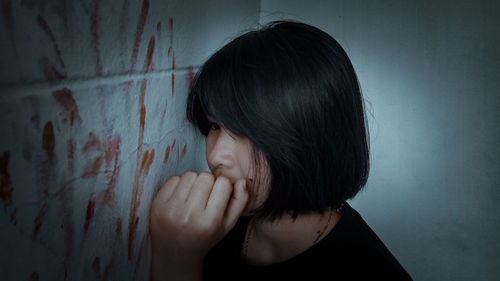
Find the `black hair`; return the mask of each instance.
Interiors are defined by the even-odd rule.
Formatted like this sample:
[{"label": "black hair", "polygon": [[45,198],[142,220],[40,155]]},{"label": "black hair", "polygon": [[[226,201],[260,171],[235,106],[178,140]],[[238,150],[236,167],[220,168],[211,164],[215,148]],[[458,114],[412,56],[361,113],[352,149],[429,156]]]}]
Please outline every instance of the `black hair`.
[{"label": "black hair", "polygon": [[369,171],[369,147],[367,141],[368,131],[362,96],[357,76],[347,55],[338,42],[326,33],[315,27],[295,21],[273,21],[256,30],[249,31],[231,41],[216,52],[205,62],[196,74],[189,92],[187,104],[187,117],[204,135],[208,134],[210,127],[207,114],[235,134],[247,137],[257,151],[265,157],[270,168],[270,189],[268,197],[259,210],[258,215],[273,220],[288,212],[294,219],[300,214],[325,211],[329,208],[338,208],[345,200],[353,198],[366,184]]}]

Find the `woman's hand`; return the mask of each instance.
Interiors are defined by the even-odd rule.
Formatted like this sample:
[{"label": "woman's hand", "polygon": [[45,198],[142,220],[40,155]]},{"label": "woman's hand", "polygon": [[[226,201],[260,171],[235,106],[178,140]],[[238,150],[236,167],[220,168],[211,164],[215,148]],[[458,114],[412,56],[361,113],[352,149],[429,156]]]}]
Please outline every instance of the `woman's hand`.
[{"label": "woman's hand", "polygon": [[187,261],[192,260],[197,262],[202,261],[207,252],[227,234],[234,226],[245,207],[248,200],[248,193],[246,189],[246,183],[244,179],[238,180],[233,186],[226,177],[220,176],[216,179],[212,174],[205,172],[198,174],[190,170],[180,177],[174,175],[161,187],[152,204],[150,218],[150,228],[153,245],[153,258],[158,257],[165,261]]}]

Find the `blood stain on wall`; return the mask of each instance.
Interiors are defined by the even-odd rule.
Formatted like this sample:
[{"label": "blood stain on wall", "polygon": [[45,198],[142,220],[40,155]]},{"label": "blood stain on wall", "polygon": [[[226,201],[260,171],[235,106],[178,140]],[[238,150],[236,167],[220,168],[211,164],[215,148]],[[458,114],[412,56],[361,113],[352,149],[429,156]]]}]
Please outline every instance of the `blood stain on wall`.
[{"label": "blood stain on wall", "polygon": [[95,203],[95,201],[91,199],[90,199],[87,206],[85,221],[84,226],[84,232],[85,234],[88,230],[90,223],[90,222],[94,215]]},{"label": "blood stain on wall", "polygon": [[148,45],[146,57],[144,65],[144,72],[146,72],[147,73],[151,68],[152,70],[152,59],[155,46],[155,37],[153,36],[151,36]]},{"label": "blood stain on wall", "polygon": [[159,21],[156,26],[158,34],[159,33],[161,33],[161,25],[160,21]]},{"label": "blood stain on wall", "polygon": [[133,45],[132,55],[131,60],[129,71],[130,73],[134,71],[135,66],[137,58],[139,47],[139,46],[144,28],[144,27],[148,13],[149,7],[149,0],[143,0],[140,15],[138,21],[135,35],[135,39]]},{"label": "blood stain on wall", "polygon": [[170,146],[167,145],[167,147],[165,151],[165,155],[164,158],[163,163],[167,163],[168,159],[169,159],[170,151]]},{"label": "blood stain on wall", "polygon": [[65,65],[61,57],[61,52],[56,40],[54,34],[45,20],[45,19],[38,15],[37,21],[39,26],[48,36],[53,46],[53,48],[56,53],[59,62],[62,68],[65,70]]},{"label": "blood stain on wall", "polygon": [[103,155],[100,155],[95,158],[87,163],[82,174],[81,175],[82,178],[93,178],[97,176],[98,175],[104,159]]},{"label": "blood stain on wall", "polygon": [[48,207],[46,203],[44,203],[38,213],[34,221],[34,226],[32,236],[33,240],[35,240],[42,225],[44,221],[45,216],[48,210]]},{"label": "blood stain on wall", "polygon": [[57,69],[55,65],[46,57],[42,57],[41,59],[40,57],[39,63],[41,67],[44,74],[45,79],[49,81],[60,80],[65,79],[66,75],[60,73]]},{"label": "blood stain on wall", "polygon": [[122,236],[122,222],[121,218],[118,218],[116,222],[115,235],[115,239],[118,240],[116,241],[121,240]]},{"label": "blood stain on wall", "polygon": [[106,161],[109,162],[108,159],[110,156],[114,156],[114,166],[109,179],[106,190],[104,192],[104,203],[111,205],[114,201],[114,192],[118,176],[120,169],[119,159],[120,149],[120,140],[121,142],[119,135],[117,137],[110,139],[106,142],[105,155],[106,153]]},{"label": "blood stain on wall", "polygon": [[108,280],[110,272],[114,265],[114,257],[111,257],[111,258],[109,262],[106,266],[103,272],[102,276],[102,280]]},{"label": "blood stain on wall", "polygon": [[195,75],[193,71],[193,67],[191,66],[190,65],[187,69],[187,73],[188,87],[190,89],[192,85],[194,78]]},{"label": "blood stain on wall", "polygon": [[171,81],[171,85],[172,97],[174,94],[174,90],[175,76],[174,72],[175,68],[175,54],[173,54],[172,57],[172,66]]},{"label": "blood stain on wall", "polygon": [[10,155],[8,151],[5,151],[1,157],[0,155],[0,198],[4,202],[4,206],[5,208],[11,205],[12,203],[12,195],[13,189],[10,177],[10,174],[8,170],[9,157]]},{"label": "blood stain on wall", "polygon": [[12,7],[10,0],[3,0],[2,3],[2,13],[4,18],[5,24],[9,29],[12,29],[13,27]]},{"label": "blood stain on wall", "polygon": [[92,268],[95,274],[97,279],[101,279],[102,278],[101,273],[100,259],[99,256],[96,256],[92,263]]},{"label": "blood stain on wall", "polygon": [[72,95],[72,91],[67,88],[63,88],[63,89],[53,91],[52,95],[67,113],[69,116],[70,125],[73,126],[75,121],[80,121],[80,117],[78,111],[78,107]]},{"label": "blood stain on wall", "polygon": [[182,150],[181,155],[181,159],[184,158],[185,155],[187,151],[187,144],[185,144]]},{"label": "blood stain on wall", "polygon": [[97,76],[101,76],[102,74],[102,65],[100,57],[99,44],[98,45],[99,40],[98,27],[98,20],[99,0],[92,0],[91,4],[90,19],[90,30],[92,38],[93,49],[95,57],[95,71]]},{"label": "blood stain on wall", "polygon": [[120,169],[119,158],[121,141],[120,136],[108,136],[101,139],[90,132],[88,139],[81,150],[87,155],[94,151],[100,153],[94,158],[88,161],[81,176],[83,178],[92,178],[98,175],[101,170],[103,162],[108,169],[111,165],[111,163],[114,159],[114,165],[112,170],[107,169],[103,172],[109,174],[109,178],[107,186],[102,195],[102,201],[106,204],[111,205],[114,201],[114,190]]},{"label": "blood stain on wall", "polygon": [[74,167],[74,154],[76,145],[74,140],[73,139],[69,139],[68,141],[67,139],[67,151],[68,165],[68,169],[73,175]]},{"label": "blood stain on wall", "polygon": [[45,125],[43,130],[42,147],[46,154],[48,160],[50,164],[53,164],[54,160],[54,159],[55,137],[52,122],[48,121]]},{"label": "blood stain on wall", "polygon": [[39,164],[40,177],[40,181],[44,195],[48,196],[49,182],[52,175],[52,171],[55,160],[55,152],[54,154],[55,146],[55,137],[52,122],[48,121],[45,125],[43,130],[42,141],[42,151],[43,149],[41,161]]},{"label": "blood stain on wall", "polygon": [[155,152],[154,148],[150,151],[146,150],[142,156],[142,160],[140,161],[140,165],[136,172],[134,179],[134,183],[131,204],[130,211],[129,224],[128,247],[128,255],[129,261],[132,256],[132,252],[133,242],[135,237],[135,233],[138,225],[139,217],[137,217],[137,212],[140,204],[140,200],[139,196],[142,190],[145,178],[149,172],[149,170],[154,160]]}]

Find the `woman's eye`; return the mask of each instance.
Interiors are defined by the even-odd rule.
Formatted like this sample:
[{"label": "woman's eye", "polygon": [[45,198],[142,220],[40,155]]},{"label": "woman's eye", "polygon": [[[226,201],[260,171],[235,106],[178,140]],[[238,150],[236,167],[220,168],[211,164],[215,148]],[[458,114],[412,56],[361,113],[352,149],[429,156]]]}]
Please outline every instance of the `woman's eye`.
[{"label": "woman's eye", "polygon": [[218,130],[220,128],[219,125],[213,122],[209,123],[209,129],[212,130]]}]

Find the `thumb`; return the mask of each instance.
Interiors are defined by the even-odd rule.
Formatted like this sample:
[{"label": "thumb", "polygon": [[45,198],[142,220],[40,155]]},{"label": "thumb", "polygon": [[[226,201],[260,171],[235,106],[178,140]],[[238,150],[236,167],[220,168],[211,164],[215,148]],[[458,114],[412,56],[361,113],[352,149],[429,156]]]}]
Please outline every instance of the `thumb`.
[{"label": "thumb", "polygon": [[226,233],[230,231],[233,228],[241,214],[245,208],[247,204],[249,196],[246,186],[246,179],[239,179],[234,185],[231,199],[225,214],[224,223],[224,228]]}]

